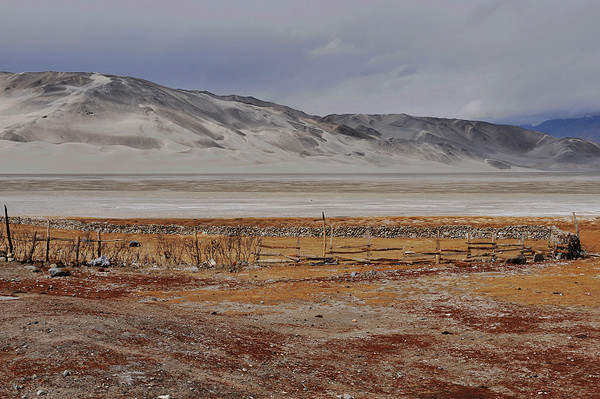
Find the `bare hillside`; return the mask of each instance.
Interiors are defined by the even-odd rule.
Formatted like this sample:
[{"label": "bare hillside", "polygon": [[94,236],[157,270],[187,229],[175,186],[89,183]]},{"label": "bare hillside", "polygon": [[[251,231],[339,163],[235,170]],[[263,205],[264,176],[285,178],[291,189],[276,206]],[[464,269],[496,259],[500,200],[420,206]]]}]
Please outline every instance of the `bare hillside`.
[{"label": "bare hillside", "polygon": [[220,96],[205,92],[172,89],[141,79],[89,73],[42,72],[38,73],[0,73],[0,166],[3,172],[232,172],[405,172],[476,171],[531,168],[546,170],[600,169],[600,145],[578,139],[557,139],[545,134],[516,127],[480,122],[400,115],[348,115],[312,116],[285,106],[248,97]]}]

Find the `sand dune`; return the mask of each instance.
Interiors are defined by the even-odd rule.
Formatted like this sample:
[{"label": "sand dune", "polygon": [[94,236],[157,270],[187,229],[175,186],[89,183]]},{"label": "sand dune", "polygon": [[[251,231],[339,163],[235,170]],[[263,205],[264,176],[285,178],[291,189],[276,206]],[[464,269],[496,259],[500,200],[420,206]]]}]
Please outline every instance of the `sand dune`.
[{"label": "sand dune", "polygon": [[0,72],[0,173],[23,172],[103,172],[107,173],[210,172],[410,172],[481,171],[503,169],[521,170],[531,168],[547,170],[600,169],[600,145],[577,139],[557,139],[545,134],[514,127],[472,121],[417,117],[406,115],[331,115],[326,117],[312,116],[291,108],[249,97],[215,95],[205,92],[170,89],[141,79],[89,73],[44,72],[13,74]]}]

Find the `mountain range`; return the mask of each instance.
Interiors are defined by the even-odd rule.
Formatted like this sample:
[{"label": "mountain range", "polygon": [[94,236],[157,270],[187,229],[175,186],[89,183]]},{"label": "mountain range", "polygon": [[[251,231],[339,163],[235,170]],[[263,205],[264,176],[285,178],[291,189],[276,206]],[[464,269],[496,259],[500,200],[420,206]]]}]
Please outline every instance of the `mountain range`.
[{"label": "mountain range", "polygon": [[587,117],[562,119],[554,119],[548,120],[536,125],[521,125],[521,127],[546,133],[559,138],[572,137],[582,138],[582,139],[595,142],[600,144],[600,116],[585,116]]},{"label": "mountain range", "polygon": [[376,115],[356,114],[316,116],[282,105],[244,96],[221,96],[206,92],[168,88],[142,79],[93,73],[40,72],[31,73],[0,73],[0,173],[332,173],[387,172],[469,172],[505,170],[600,170],[600,144],[577,138],[556,138],[541,132],[514,126],[475,121],[394,114]]}]

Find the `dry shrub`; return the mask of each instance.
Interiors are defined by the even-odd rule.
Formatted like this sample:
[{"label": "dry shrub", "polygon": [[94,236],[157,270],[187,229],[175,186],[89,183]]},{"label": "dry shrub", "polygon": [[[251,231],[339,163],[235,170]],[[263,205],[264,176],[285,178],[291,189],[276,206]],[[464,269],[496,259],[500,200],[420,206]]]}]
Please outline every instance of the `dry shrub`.
[{"label": "dry shrub", "polygon": [[[106,256],[113,265],[128,266],[154,265],[161,264],[167,267],[176,266],[184,264],[192,264],[208,268],[223,268],[236,272],[246,265],[255,264],[257,259],[256,254],[261,243],[261,239],[256,236],[237,236],[219,237],[208,240],[198,240],[197,236],[185,237],[166,235],[157,235],[155,249],[142,251],[139,247],[130,247],[127,240],[102,243],[102,255]],[[49,261],[59,264],[72,265],[85,264],[97,257],[97,242],[92,238],[90,232],[81,234],[78,248],[76,239],[53,239],[50,243],[48,255]],[[33,230],[23,228],[18,225],[11,225],[14,248],[13,252],[16,259],[25,261],[46,260],[46,236]],[[8,244],[3,230],[0,239],[0,246]]]},{"label": "dry shrub", "polygon": [[[95,258],[95,243],[92,241],[90,232],[86,232],[83,236],[80,237],[79,254],[78,258],[79,264],[85,264],[86,262]],[[75,257],[77,258],[77,254]]]},{"label": "dry shrub", "polygon": [[14,258],[18,260],[32,260],[36,256],[35,252],[38,247],[39,239],[36,231],[28,231],[16,225],[11,225],[11,236],[13,244],[13,250]]},{"label": "dry shrub", "polygon": [[159,256],[163,259],[166,266],[170,266],[179,265],[183,263],[184,250],[184,246],[179,238],[172,236],[168,236],[160,234],[157,237],[157,249]]},{"label": "dry shrub", "polygon": [[183,244],[185,253],[193,264],[209,268],[214,267],[220,267],[227,268],[232,271],[237,271],[245,265],[256,263],[256,253],[261,241],[257,236],[231,236],[229,237],[220,237],[216,239],[198,241],[196,237],[190,239],[186,239]]},{"label": "dry shrub", "polygon": [[74,243],[69,241],[51,240],[48,253],[49,254],[48,259],[51,263],[52,262],[59,264],[70,264],[74,259]]},{"label": "dry shrub", "polygon": [[102,255],[106,257],[110,261],[111,265],[126,265],[126,252],[129,247],[127,241],[115,241],[117,242],[103,243],[102,248]]},{"label": "dry shrub", "polygon": [[27,262],[32,262],[36,257],[36,251],[41,240],[39,236],[37,231],[26,233],[28,232],[22,232],[26,240],[23,244],[24,248],[23,249],[25,255],[22,259]]}]

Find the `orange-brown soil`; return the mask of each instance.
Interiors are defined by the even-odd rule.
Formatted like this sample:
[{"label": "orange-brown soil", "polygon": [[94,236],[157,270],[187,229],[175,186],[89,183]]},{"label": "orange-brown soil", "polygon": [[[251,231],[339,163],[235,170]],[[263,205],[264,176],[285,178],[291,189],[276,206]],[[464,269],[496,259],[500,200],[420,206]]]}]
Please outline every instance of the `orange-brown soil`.
[{"label": "orange-brown soil", "polygon": [[[600,259],[592,257],[571,262],[559,261],[511,266],[500,264],[383,265],[357,264],[248,267],[238,273],[190,268],[73,268],[71,276],[50,278],[45,271],[33,272],[20,263],[0,263],[0,296],[12,299],[0,299],[0,397],[34,397],[42,390],[49,398],[92,397],[154,398],[168,394],[173,398],[334,398],[349,395],[355,398],[510,398],[515,397],[596,398],[600,382]],[[377,223],[428,225],[459,224],[494,227],[511,224],[551,224],[573,231],[572,219],[492,218],[356,218],[336,221],[350,225]],[[600,253],[600,219],[579,220],[583,246],[591,253]],[[241,225],[321,225],[319,219],[248,219],[202,222]],[[418,248],[431,246],[431,240],[412,239],[406,244]],[[321,242],[307,240],[306,250],[319,250]]]}]

